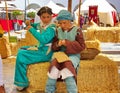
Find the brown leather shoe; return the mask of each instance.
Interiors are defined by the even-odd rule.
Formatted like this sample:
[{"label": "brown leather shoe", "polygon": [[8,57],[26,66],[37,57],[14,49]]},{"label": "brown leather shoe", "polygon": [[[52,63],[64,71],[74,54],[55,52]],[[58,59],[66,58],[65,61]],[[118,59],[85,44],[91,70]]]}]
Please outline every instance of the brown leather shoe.
[{"label": "brown leather shoe", "polygon": [[0,93],[6,93],[5,90],[4,86],[0,86]]}]

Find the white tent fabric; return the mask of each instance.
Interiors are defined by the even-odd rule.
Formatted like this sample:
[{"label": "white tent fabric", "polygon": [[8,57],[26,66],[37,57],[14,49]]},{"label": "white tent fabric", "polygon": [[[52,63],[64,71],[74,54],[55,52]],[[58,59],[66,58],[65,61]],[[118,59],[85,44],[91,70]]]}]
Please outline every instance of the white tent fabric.
[{"label": "white tent fabric", "polygon": [[[112,15],[112,11],[116,12],[116,10],[105,0],[85,0],[81,6],[81,12],[82,14],[87,13],[88,13],[89,9],[89,6],[96,5],[98,6],[98,14],[100,19],[100,23],[101,22],[105,24],[110,24],[112,27],[114,24],[114,23]],[[75,12],[75,17],[77,20],[78,16],[77,18],[78,12],[78,8]]]},{"label": "white tent fabric", "polygon": [[[62,9],[67,10],[67,8],[66,7],[62,7],[58,5],[57,5],[52,1],[50,0],[46,6],[50,7],[51,8],[53,13],[56,14],[58,14],[60,10],[64,10]],[[34,21],[35,23],[40,22],[40,19],[36,14],[35,19]],[[55,19],[54,17],[53,20]]]},{"label": "white tent fabric", "polygon": [[27,10],[26,9],[26,13],[31,12],[35,12],[36,14],[37,11],[35,9],[31,8]]},{"label": "white tent fabric", "polygon": [[50,7],[52,9],[53,13],[57,13],[56,14],[61,10],[63,10],[61,9],[67,10],[67,8],[56,5],[53,1],[50,0],[48,4],[46,6]]},{"label": "white tent fabric", "polygon": [[[5,8],[6,6],[5,7],[5,2],[1,2],[0,4],[0,8]],[[12,8],[14,6],[11,6],[8,4],[7,3],[7,7]]]}]

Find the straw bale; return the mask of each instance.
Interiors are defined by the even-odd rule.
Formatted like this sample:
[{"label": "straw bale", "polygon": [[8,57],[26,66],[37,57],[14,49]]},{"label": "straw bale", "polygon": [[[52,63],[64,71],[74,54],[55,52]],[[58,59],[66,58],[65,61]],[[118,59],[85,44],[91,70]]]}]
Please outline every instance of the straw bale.
[{"label": "straw bale", "polygon": [[94,28],[90,27],[92,28],[87,28],[87,31],[84,33],[83,31],[85,39],[86,40],[95,40],[96,39],[95,34],[95,28]]},{"label": "straw bale", "polygon": [[11,45],[12,55],[16,55],[19,48],[21,48],[23,46],[32,46],[37,44],[38,42],[30,32],[28,31],[26,34],[25,38],[23,38],[19,39],[17,43],[11,43]]},{"label": "straw bale", "polygon": [[3,35],[4,33],[4,31],[0,23],[0,34]]},{"label": "straw bale", "polygon": [[[80,68],[78,72],[77,83],[79,92],[82,93],[118,93],[118,70],[117,66],[114,61],[111,60],[107,57],[103,55],[99,55],[94,58],[96,59],[90,60],[81,60],[80,64]],[[36,93],[35,91],[42,91],[37,93],[45,93],[44,92],[47,78],[47,74],[48,68],[50,64],[51,63],[47,62],[45,63],[40,63],[29,65],[28,69],[28,73],[27,74],[30,84],[30,85],[27,90],[30,93]],[[67,93],[66,91],[66,87],[64,82],[57,82],[57,87],[56,93]]]},{"label": "straw bale", "polygon": [[11,55],[11,51],[10,44],[7,38],[8,37],[2,36],[4,37],[0,38],[0,53],[2,58],[6,58]]},{"label": "straw bale", "polygon": [[94,48],[100,50],[100,41],[96,39],[94,40],[86,40],[85,43],[87,48]]},{"label": "straw bale", "polygon": [[19,48],[23,46],[32,46],[37,44],[38,42],[34,37],[28,30],[25,35],[25,38],[20,39],[17,43],[17,47]]},{"label": "straw bale", "polygon": [[16,55],[18,50],[18,44],[16,43],[10,43],[11,53],[11,55]]},{"label": "straw bale", "polygon": [[23,46],[27,46],[27,42],[26,39],[20,39],[17,44],[18,49],[19,48]]},{"label": "straw bale", "polygon": [[27,45],[36,45],[38,42],[34,37],[29,31],[27,31],[26,35],[25,38],[26,36],[25,40]]},{"label": "straw bale", "polygon": [[116,42],[119,43],[120,41],[120,28],[119,26],[116,30],[115,28],[116,34]]},{"label": "straw bale", "polygon": [[95,37],[96,35],[97,39],[101,41],[102,42],[116,42],[116,34],[115,30],[111,29],[111,27],[108,27],[104,28],[96,28]]},{"label": "straw bale", "polygon": [[120,32],[120,28],[118,27],[89,27],[86,32],[85,35],[86,40],[88,40],[95,39],[95,38],[99,40],[101,42],[116,42],[114,43],[119,42],[120,42],[120,34],[119,36]]}]

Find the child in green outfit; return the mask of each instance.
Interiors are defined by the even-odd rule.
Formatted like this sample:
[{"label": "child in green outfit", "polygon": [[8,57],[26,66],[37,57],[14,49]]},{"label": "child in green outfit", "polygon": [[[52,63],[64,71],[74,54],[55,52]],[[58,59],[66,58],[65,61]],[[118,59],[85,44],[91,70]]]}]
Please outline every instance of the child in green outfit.
[{"label": "child in green outfit", "polygon": [[56,25],[51,22],[52,18],[52,13],[53,15],[51,8],[47,7],[43,7],[38,11],[37,15],[40,17],[41,21],[40,23],[34,23],[26,27],[27,30],[38,40],[39,44],[39,45],[33,48],[32,46],[32,48],[29,46],[22,47],[22,48],[18,50],[18,52],[17,56],[15,69],[14,84],[15,84],[18,91],[22,91],[23,90],[27,87],[29,86],[29,82],[27,76],[27,69],[28,65],[42,62],[50,61],[53,53],[50,49],[51,45],[51,41],[52,42],[55,35]]}]

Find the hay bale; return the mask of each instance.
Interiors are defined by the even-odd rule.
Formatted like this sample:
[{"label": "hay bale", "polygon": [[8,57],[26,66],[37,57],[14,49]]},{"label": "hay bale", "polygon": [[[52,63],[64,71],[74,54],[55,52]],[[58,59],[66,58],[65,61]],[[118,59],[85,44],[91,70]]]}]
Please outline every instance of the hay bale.
[{"label": "hay bale", "polygon": [[[80,93],[118,93],[118,70],[117,66],[114,61],[110,60],[109,58],[102,55],[98,55],[100,56],[96,56],[96,58],[92,60],[81,60],[80,64],[80,68],[78,73],[77,82],[78,88]],[[45,63],[41,63],[29,65],[28,70],[28,71],[27,75],[30,83],[30,85],[27,90],[30,93],[35,93],[35,91],[43,91],[37,93],[44,93],[47,78],[47,74],[48,68],[50,64],[51,63],[47,62]],[[56,93],[67,93],[66,91],[66,87],[64,82],[57,82],[57,88]]]},{"label": "hay bale", "polygon": [[18,48],[18,44],[16,43],[10,43],[11,52],[11,56],[12,54],[13,56],[17,54]]},{"label": "hay bale", "polygon": [[28,45],[32,46],[38,44],[38,42],[32,34],[28,31],[27,32],[25,36],[25,40],[27,45],[30,46]]},{"label": "hay bale", "polygon": [[[44,62],[46,63],[41,63],[29,65],[27,74],[29,79],[30,83],[28,90],[28,91],[34,91],[39,90],[40,91],[44,91],[45,89],[47,77],[48,68],[50,64],[49,62]],[[35,92],[31,92],[33,93]]]},{"label": "hay bale", "polygon": [[17,43],[17,47],[19,48],[23,46],[32,46],[38,44],[38,42],[32,34],[28,31],[27,31],[25,35],[25,38],[20,39]]},{"label": "hay bale", "polygon": [[83,31],[85,39],[86,40],[95,40],[96,39],[95,34],[95,28],[87,28],[87,31],[84,33]]},{"label": "hay bale", "polygon": [[86,32],[85,35],[85,39],[88,40],[92,40],[97,39],[101,42],[112,42],[117,43],[115,42],[120,42],[120,38],[119,34],[120,32],[120,28],[118,27],[89,27]]},{"label": "hay bale", "polygon": [[96,28],[95,37],[102,42],[116,42],[116,31],[110,27],[99,27],[101,28]]},{"label": "hay bale", "polygon": [[0,53],[2,58],[6,58],[11,55],[11,50],[9,41],[8,41],[7,37],[4,37],[0,38]]},{"label": "hay bale", "polygon": [[85,92],[90,93],[118,93],[118,69],[116,63],[111,60],[107,57],[102,55],[98,55],[100,56],[95,56],[97,57],[93,60],[89,60],[85,61],[87,60],[81,62],[80,69],[78,75],[78,87],[80,91],[80,93],[87,93]]},{"label": "hay bale", "polygon": [[0,38],[3,36],[4,32],[4,31],[2,27],[0,23]]},{"label": "hay bale", "polygon": [[100,41],[96,39],[94,40],[86,40],[85,43],[87,48],[94,48],[100,50]]}]

